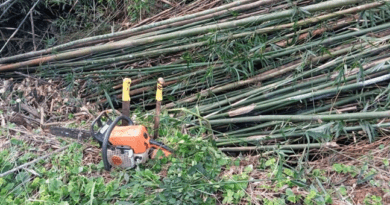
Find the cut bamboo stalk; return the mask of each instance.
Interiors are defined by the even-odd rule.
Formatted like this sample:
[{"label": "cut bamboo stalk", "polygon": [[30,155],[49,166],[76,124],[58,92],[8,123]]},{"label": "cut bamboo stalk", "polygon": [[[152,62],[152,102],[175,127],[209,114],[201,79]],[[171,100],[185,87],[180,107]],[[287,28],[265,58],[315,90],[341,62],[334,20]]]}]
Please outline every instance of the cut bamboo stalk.
[{"label": "cut bamboo stalk", "polygon": [[[277,140],[282,139],[290,139],[304,136],[308,133],[305,131],[300,131],[298,132],[293,132],[280,134],[276,134],[267,136],[254,136],[245,138],[233,139],[229,141],[220,142],[220,144],[217,139],[217,146],[223,146],[240,143],[253,143],[257,144],[263,141]],[[349,132],[363,130],[363,127],[359,125],[360,126],[354,126],[344,127],[342,131]],[[378,128],[386,128],[390,127],[390,123],[381,123],[377,124],[373,124],[372,127],[377,129]]]},{"label": "cut bamboo stalk", "polygon": [[328,142],[324,143],[319,143],[301,144],[281,145],[266,145],[260,146],[240,147],[229,147],[219,148],[220,151],[227,152],[234,152],[253,151],[260,151],[281,150],[287,150],[285,149],[292,150],[307,149],[311,149],[332,148],[337,148],[340,146],[335,142]]},{"label": "cut bamboo stalk", "polygon": [[[291,63],[291,66],[284,66],[280,68],[276,68],[272,70],[265,73],[262,73],[252,78],[242,81],[229,84],[219,87],[215,88],[211,88],[200,93],[200,97],[205,97],[212,93],[215,94],[228,90],[252,83],[272,78],[286,73],[290,71],[294,70],[302,64],[301,62],[298,61]],[[307,63],[316,64],[328,59],[336,55],[340,55],[351,51],[360,48],[355,46],[351,46],[353,47],[348,47],[337,51],[331,54],[327,54],[323,56],[318,57],[309,59]],[[232,101],[237,99],[241,99],[250,95],[253,93],[259,93],[260,90],[266,90],[267,87],[262,87],[255,90],[238,96],[228,100],[221,101],[205,108],[202,108],[201,111],[203,113],[208,110],[222,105],[227,103],[231,100]],[[180,104],[192,102],[199,98],[199,95],[197,94],[178,101],[174,103],[170,103],[164,106],[164,108],[168,109]],[[323,66],[319,69],[311,70],[300,75],[294,78],[290,79],[284,82],[290,82],[295,79],[306,76],[314,72],[317,72],[325,67]],[[268,87],[272,88],[276,86],[273,85]],[[363,44],[362,46],[369,45],[367,44]],[[385,49],[388,47],[384,47],[381,49]],[[239,104],[235,104],[236,106]]]},{"label": "cut bamboo stalk", "polygon": [[267,121],[324,121],[340,120],[361,119],[367,119],[390,118],[390,111],[384,111],[380,112],[354,113],[339,114],[325,115],[263,115],[251,117],[245,117],[225,119],[214,120],[210,120],[207,122],[211,125],[216,125],[234,123],[258,122]]},{"label": "cut bamboo stalk", "polygon": [[[253,110],[257,110],[265,108],[282,103],[290,101],[292,103],[306,99],[317,96],[323,95],[340,92],[361,88],[370,85],[380,82],[388,80],[390,76],[388,75],[384,75],[384,76],[369,80],[370,81],[361,82],[352,84],[324,90],[321,90],[301,95],[294,97],[286,98],[280,101],[275,102],[275,101],[264,104],[263,102],[255,107]],[[227,117],[229,113],[223,113],[225,114],[214,115],[207,118],[209,119],[213,119],[221,117]],[[385,48],[390,47],[390,45],[380,48]],[[322,66],[317,69],[321,69],[325,66]],[[352,79],[352,76],[348,77]],[[247,102],[252,102],[248,100]],[[333,61],[332,64],[334,63]]]}]

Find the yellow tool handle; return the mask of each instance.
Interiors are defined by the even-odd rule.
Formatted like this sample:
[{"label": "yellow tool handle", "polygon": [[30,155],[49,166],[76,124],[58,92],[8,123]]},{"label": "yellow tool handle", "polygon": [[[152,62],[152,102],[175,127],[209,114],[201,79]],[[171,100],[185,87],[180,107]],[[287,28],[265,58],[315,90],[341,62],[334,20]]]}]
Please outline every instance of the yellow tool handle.
[{"label": "yellow tool handle", "polygon": [[129,78],[125,78],[123,81],[122,99],[122,101],[130,101],[130,91],[131,79]]},{"label": "yellow tool handle", "polygon": [[162,84],[158,83],[157,84],[156,100],[158,101],[162,101],[163,97],[162,99],[162,92],[163,88]]},{"label": "yellow tool handle", "polygon": [[163,97],[162,96],[163,88],[163,84],[165,83],[163,79],[164,78],[159,78],[157,82],[157,85],[156,98],[157,101],[162,101]]}]

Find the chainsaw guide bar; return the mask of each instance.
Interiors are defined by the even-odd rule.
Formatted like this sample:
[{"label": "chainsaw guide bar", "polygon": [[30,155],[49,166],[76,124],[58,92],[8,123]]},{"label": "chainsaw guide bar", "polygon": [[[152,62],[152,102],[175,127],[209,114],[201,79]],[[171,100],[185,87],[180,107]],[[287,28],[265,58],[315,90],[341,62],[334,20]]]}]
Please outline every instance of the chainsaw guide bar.
[{"label": "chainsaw guide bar", "polygon": [[57,136],[67,137],[75,139],[87,139],[91,137],[92,135],[90,131],[75,129],[66,128],[60,127],[50,127],[50,133]]}]

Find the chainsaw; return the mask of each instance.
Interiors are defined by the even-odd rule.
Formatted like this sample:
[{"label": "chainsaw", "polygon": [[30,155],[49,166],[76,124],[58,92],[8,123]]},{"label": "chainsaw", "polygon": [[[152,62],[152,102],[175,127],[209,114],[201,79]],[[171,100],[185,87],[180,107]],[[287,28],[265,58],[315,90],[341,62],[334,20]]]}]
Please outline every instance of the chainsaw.
[{"label": "chainsaw", "polygon": [[[129,118],[129,104],[130,100],[129,93],[131,80],[127,78],[123,82],[122,105],[122,112],[126,115],[122,115],[113,120],[107,115],[107,112],[103,112],[92,122],[90,131],[57,127],[50,127],[50,132],[54,135],[79,139],[85,139],[92,136],[99,144],[102,150],[102,156],[104,167],[107,171],[110,171],[112,167],[127,168],[133,168],[142,163],[144,163],[149,159],[153,159],[157,156],[157,152],[161,150],[164,156],[168,156],[172,154],[173,150],[163,144],[152,139],[144,125],[134,125],[133,121]],[[155,128],[154,137],[158,137],[159,114],[161,108],[163,79],[159,78],[156,97],[157,101],[156,106]],[[122,126],[117,125],[121,120]]]}]

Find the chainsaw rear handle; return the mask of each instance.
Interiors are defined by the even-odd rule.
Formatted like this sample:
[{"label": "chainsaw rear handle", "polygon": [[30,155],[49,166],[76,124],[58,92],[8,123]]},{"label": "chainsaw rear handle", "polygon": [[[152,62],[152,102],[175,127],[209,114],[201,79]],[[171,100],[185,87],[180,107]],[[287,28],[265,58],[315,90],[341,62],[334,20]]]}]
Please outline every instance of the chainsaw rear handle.
[{"label": "chainsaw rear handle", "polygon": [[102,145],[102,157],[104,165],[104,168],[108,171],[110,171],[111,167],[111,166],[108,161],[107,157],[107,153],[108,141],[112,131],[116,125],[120,120],[126,120],[129,125],[133,125],[133,124],[132,120],[128,117],[124,115],[117,117],[109,126],[105,132]]}]

